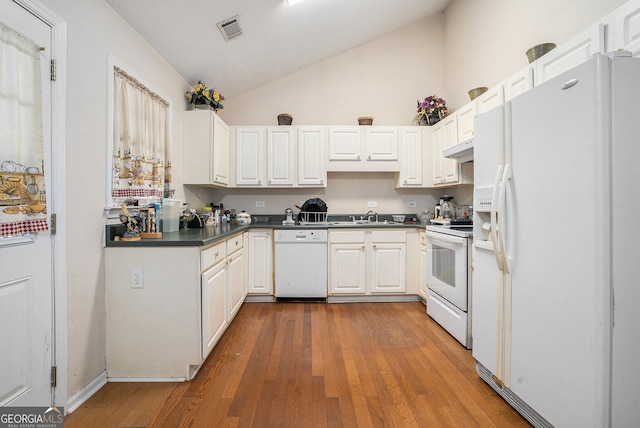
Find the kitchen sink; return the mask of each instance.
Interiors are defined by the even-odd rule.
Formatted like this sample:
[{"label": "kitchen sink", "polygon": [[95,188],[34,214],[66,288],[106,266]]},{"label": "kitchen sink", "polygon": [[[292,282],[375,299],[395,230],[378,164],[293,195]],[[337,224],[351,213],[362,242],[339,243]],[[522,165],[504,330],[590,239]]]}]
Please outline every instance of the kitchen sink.
[{"label": "kitchen sink", "polygon": [[328,222],[328,226],[358,226],[367,225],[372,226],[393,225],[401,225],[402,223],[395,222],[391,221],[379,221],[357,220],[352,221],[332,221]]}]

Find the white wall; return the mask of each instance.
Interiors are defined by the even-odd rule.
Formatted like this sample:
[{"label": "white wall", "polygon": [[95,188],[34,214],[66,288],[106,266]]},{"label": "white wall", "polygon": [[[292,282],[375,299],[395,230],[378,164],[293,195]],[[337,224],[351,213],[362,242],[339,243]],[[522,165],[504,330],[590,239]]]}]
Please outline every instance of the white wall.
[{"label": "white wall", "polygon": [[525,52],[531,47],[541,43],[550,42],[560,44],[594,23],[599,19],[626,2],[628,0],[508,0],[453,0],[445,11],[445,44],[446,98],[451,107],[458,108],[469,102],[468,90],[482,86],[491,87],[523,68],[528,64]]},{"label": "white wall", "polygon": [[[66,179],[68,223],[67,251],[68,337],[68,397],[72,396],[105,370],[105,314],[103,248],[104,221],[103,212],[106,184],[105,159],[106,101],[107,57],[112,53],[174,103],[173,126],[175,177],[180,177],[182,161],[181,153],[182,115],[185,105],[182,94],[190,87],[169,65],[102,0],[42,0],[43,4],[67,22],[68,38],[67,123],[66,160],[68,168]],[[182,193],[182,186],[178,186],[179,197]]]},{"label": "white wall", "polygon": [[433,93],[443,93],[445,82],[444,70],[438,65],[443,63],[444,47],[444,17],[440,14],[411,25],[354,49],[227,100],[220,116],[230,125],[277,125],[277,115],[285,112],[294,115],[293,124],[316,125],[344,125],[357,124],[358,116],[374,116],[374,125],[410,125],[416,112],[416,101]]}]

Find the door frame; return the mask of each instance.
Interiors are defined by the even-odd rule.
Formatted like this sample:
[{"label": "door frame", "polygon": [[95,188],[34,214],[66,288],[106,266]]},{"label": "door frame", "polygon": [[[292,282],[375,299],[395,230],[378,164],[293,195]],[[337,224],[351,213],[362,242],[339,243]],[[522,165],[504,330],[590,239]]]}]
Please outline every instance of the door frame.
[{"label": "door frame", "polygon": [[52,246],[53,316],[52,323],[53,339],[52,365],[57,367],[57,385],[54,390],[53,405],[67,407],[67,311],[66,226],[66,182],[65,178],[66,164],[66,88],[67,72],[66,68],[67,44],[67,26],[64,20],[36,0],[11,0],[18,4],[51,27],[51,58],[56,60],[56,80],[52,82],[51,91],[52,114],[51,121],[51,170],[52,183],[47,185],[51,199],[51,212],[56,214],[56,232],[52,237]]}]

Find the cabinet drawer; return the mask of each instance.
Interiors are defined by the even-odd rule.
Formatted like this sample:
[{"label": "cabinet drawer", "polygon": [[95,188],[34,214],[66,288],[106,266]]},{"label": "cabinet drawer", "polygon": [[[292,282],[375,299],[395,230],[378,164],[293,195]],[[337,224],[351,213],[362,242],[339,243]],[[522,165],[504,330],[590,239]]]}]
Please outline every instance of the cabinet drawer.
[{"label": "cabinet drawer", "polygon": [[229,255],[233,253],[239,249],[243,247],[243,239],[241,234],[240,234],[226,240],[226,250]]},{"label": "cabinet drawer", "polygon": [[210,267],[225,259],[227,254],[225,242],[222,242],[202,251],[201,252],[201,271],[206,271]]},{"label": "cabinet drawer", "polygon": [[332,243],[364,243],[365,239],[365,232],[362,230],[353,230],[351,231],[331,231],[329,234],[329,241]]},{"label": "cabinet drawer", "polygon": [[406,231],[399,231],[373,231],[371,234],[373,244],[374,243],[386,243],[384,242],[393,243],[401,243],[406,242]]}]

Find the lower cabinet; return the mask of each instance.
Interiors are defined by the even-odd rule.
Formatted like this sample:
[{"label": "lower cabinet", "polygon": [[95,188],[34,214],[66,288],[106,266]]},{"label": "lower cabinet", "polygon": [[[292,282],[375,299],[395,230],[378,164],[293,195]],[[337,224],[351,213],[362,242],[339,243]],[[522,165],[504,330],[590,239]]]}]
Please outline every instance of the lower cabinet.
[{"label": "lower cabinet", "polygon": [[[106,247],[105,252],[106,343],[107,377],[113,381],[176,381],[192,379],[220,338],[244,301],[247,287],[242,233],[206,248],[192,247]],[[133,270],[142,270],[144,280],[141,288],[132,287],[131,278]]]},{"label": "lower cabinet", "polygon": [[419,260],[418,264],[419,268],[419,276],[418,293],[426,302],[427,294],[427,265],[426,242],[426,232],[422,230],[419,234]]},{"label": "lower cabinet", "polygon": [[329,238],[329,287],[331,294],[370,294],[389,293],[402,294],[406,292],[406,262],[407,232],[403,230],[386,231],[378,230],[353,230],[349,231],[329,231]]},{"label": "lower cabinet", "polygon": [[250,230],[248,233],[248,256],[247,260],[248,270],[248,293],[253,294],[262,294],[269,295],[273,294],[273,232],[271,228],[264,230]]},{"label": "lower cabinet", "polygon": [[202,359],[207,357],[224,332],[227,326],[226,307],[226,300],[228,276],[227,264],[226,260],[222,260],[203,273],[201,281],[202,293]]}]

